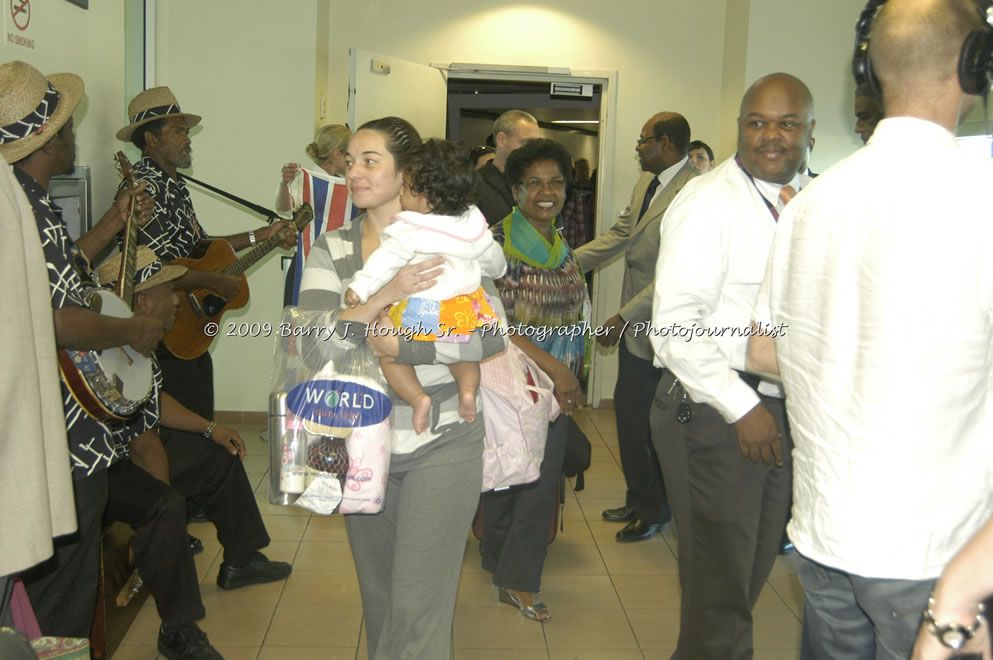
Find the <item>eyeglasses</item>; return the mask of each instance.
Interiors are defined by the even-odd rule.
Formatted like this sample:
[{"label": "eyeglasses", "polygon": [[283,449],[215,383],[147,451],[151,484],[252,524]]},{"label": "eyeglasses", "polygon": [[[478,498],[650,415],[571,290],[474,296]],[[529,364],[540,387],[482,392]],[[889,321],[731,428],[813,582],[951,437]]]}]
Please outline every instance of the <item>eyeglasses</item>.
[{"label": "eyeglasses", "polygon": [[549,180],[544,180],[536,178],[531,178],[524,181],[523,184],[528,191],[533,192],[541,191],[546,185],[553,191],[563,191],[566,185],[564,178],[559,177]]},{"label": "eyeglasses", "polygon": [[652,136],[644,137],[640,137],[637,141],[637,145],[640,146],[649,142],[657,139],[653,134]]}]

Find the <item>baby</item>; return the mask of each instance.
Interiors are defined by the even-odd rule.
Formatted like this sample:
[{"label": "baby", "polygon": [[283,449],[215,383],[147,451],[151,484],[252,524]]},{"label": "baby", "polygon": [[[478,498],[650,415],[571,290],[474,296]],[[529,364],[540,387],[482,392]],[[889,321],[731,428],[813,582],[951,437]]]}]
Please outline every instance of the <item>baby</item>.
[{"label": "baby", "polygon": [[[483,215],[471,202],[474,169],[464,145],[432,138],[414,150],[400,165],[403,181],[400,198],[403,210],[382,233],[380,246],[370,255],[344,295],[349,307],[363,303],[391,280],[400,268],[413,261],[419,262],[435,256],[443,256],[442,273],[433,286],[392,306],[388,314],[402,336],[416,341],[467,342],[475,328],[498,324],[499,320],[480,284],[481,275],[494,279],[504,275],[506,264],[502,249],[493,239]],[[414,430],[419,434],[427,429],[430,421],[431,400],[419,382],[413,366],[400,364],[388,356],[379,359],[385,378],[397,395],[412,406]],[[448,365],[459,389],[458,408],[460,418],[473,423],[476,415],[476,396],[480,381],[479,362],[459,362]]]}]

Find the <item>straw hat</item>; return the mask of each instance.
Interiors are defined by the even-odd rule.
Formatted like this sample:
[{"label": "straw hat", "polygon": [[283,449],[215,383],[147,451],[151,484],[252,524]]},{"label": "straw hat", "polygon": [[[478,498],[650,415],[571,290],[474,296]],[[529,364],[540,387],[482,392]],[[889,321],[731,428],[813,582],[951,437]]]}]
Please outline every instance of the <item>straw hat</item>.
[{"label": "straw hat", "polygon": [[70,73],[53,74],[47,78],[33,67],[23,61],[14,61],[0,65],[0,153],[11,163],[21,160],[40,148],[57,133],[71,117],[83,94],[84,85],[80,77]]},{"label": "straw hat", "polygon": [[128,141],[136,128],[153,121],[164,118],[179,117],[184,118],[189,128],[196,126],[201,120],[200,116],[182,112],[176,98],[168,87],[163,86],[146,90],[138,94],[130,103],[128,109],[129,125],[119,130],[116,135],[118,139]]},{"label": "straw hat", "polygon": [[[175,265],[163,265],[154,251],[146,246],[138,246],[136,256],[136,269],[135,278],[137,283],[134,289],[135,294],[176,279],[185,274],[188,270],[185,266]],[[121,268],[122,254],[119,253],[100,266],[97,272],[97,278],[101,286],[110,286],[116,283]]]}]

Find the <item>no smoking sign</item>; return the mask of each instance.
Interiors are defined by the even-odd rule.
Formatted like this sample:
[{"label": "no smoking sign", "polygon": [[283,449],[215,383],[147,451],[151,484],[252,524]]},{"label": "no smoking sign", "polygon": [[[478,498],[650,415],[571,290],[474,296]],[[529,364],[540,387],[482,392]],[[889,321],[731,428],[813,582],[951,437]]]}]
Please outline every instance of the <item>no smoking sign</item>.
[{"label": "no smoking sign", "polygon": [[31,0],[6,0],[7,10],[4,14],[6,26],[5,34],[7,46],[30,51],[35,51],[35,41],[29,29],[31,23],[32,13]]}]

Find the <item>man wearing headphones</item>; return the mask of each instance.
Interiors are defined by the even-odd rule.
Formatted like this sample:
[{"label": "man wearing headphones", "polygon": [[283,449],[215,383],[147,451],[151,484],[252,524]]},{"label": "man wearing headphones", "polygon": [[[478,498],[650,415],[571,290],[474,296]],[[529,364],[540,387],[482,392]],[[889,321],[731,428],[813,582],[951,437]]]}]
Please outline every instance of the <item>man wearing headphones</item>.
[{"label": "man wearing headphones", "polygon": [[789,331],[776,339],[752,336],[749,348],[749,368],[783,374],[794,443],[794,507],[789,532],[799,554],[797,570],[805,592],[803,658],[908,658],[919,626],[943,649],[941,657],[976,646],[987,636],[981,607],[939,590],[928,596],[942,568],[993,512],[989,491],[993,475],[993,270],[993,231],[989,201],[993,162],[968,155],[953,137],[957,124],[990,85],[993,27],[983,21],[990,0],[872,0],[862,17],[854,66],[858,79],[881,89],[885,118],[878,124],[870,144],[822,175],[791,203],[781,219],[755,311],[756,323],[785,323]]}]

